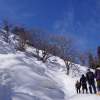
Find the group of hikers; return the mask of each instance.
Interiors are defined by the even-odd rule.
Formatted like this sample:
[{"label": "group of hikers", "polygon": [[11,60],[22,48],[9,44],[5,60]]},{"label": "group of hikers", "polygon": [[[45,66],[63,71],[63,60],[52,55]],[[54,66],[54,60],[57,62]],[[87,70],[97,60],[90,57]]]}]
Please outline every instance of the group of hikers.
[{"label": "group of hikers", "polygon": [[[81,89],[82,89],[82,93],[87,92],[85,93],[89,93],[89,91],[92,95],[92,93],[96,94],[96,92],[99,96],[100,94],[100,67],[98,67],[97,69],[96,67],[95,73],[93,72],[89,69],[87,71],[86,75],[82,74],[82,75],[79,81],[77,80],[76,84],[75,85],[77,93],[81,93]],[[89,88],[88,89],[88,87],[89,87]]]}]

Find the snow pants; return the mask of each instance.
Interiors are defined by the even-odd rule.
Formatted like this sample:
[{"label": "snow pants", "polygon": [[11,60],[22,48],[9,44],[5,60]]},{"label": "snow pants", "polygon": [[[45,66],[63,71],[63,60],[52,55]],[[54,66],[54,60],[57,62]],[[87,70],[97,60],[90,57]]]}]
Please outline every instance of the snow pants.
[{"label": "snow pants", "polygon": [[76,88],[77,93],[80,93],[80,91],[81,93],[80,88]]},{"label": "snow pants", "polygon": [[92,95],[92,88],[95,94],[96,92],[96,88],[95,83],[91,83],[93,84],[89,84],[89,90]]},{"label": "snow pants", "polygon": [[97,80],[97,87],[99,93],[100,91],[100,80]]},{"label": "snow pants", "polygon": [[87,84],[82,84],[82,90],[84,94],[84,91],[85,89],[87,94],[88,92]]}]

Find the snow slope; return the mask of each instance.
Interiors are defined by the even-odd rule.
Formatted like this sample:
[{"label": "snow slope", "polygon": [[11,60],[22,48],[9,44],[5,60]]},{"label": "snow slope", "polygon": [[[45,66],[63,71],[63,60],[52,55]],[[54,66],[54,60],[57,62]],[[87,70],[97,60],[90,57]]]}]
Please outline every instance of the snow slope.
[{"label": "snow slope", "polygon": [[[10,45],[5,42],[4,42],[2,37],[0,37],[0,77],[0,100],[86,100],[86,98],[84,98],[84,95],[76,95],[75,91],[74,86],[76,79],[68,76],[66,74],[64,63],[63,64],[62,60],[57,57],[55,57],[51,58],[52,61],[45,64],[44,64],[40,61],[39,61],[34,57],[30,55],[28,55],[27,54],[31,52],[27,51],[27,53],[18,52],[17,53],[13,47],[13,45]],[[91,98],[91,100],[99,100],[99,97],[94,95],[87,95],[85,96]],[[54,61],[56,62],[51,62]]]},{"label": "snow slope", "polygon": [[100,96],[98,96],[94,94],[90,95],[92,94],[79,94],[81,95],[76,95],[72,96],[69,100],[99,100],[100,98]]},{"label": "snow slope", "polygon": [[[38,98],[35,100],[64,100],[64,93],[61,88],[61,86],[51,77],[54,77],[53,74],[48,71],[45,65],[40,62],[39,62],[33,58],[27,57],[23,54],[9,54],[5,55],[0,55],[0,71],[2,83],[2,85],[8,85],[8,83],[13,87],[13,91],[12,91],[14,96],[15,100],[27,100],[27,99],[20,99],[25,97],[22,96],[24,96],[35,98]],[[33,99],[29,99],[28,100],[32,100]]]}]

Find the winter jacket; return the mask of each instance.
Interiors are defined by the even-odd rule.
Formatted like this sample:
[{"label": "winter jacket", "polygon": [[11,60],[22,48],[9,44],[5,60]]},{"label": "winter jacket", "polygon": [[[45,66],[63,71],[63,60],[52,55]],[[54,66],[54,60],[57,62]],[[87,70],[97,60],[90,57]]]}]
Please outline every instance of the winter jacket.
[{"label": "winter jacket", "polygon": [[81,85],[86,85],[87,84],[86,81],[87,81],[85,76],[82,76],[80,80]]},{"label": "winter jacket", "polygon": [[80,82],[76,82],[75,86],[76,88],[80,88],[81,86]]},{"label": "winter jacket", "polygon": [[97,68],[95,72],[95,76],[97,81],[100,80],[100,68]]},{"label": "winter jacket", "polygon": [[93,72],[90,71],[86,73],[86,77],[89,84],[90,85],[94,84],[95,82],[94,78],[95,80],[95,76]]}]

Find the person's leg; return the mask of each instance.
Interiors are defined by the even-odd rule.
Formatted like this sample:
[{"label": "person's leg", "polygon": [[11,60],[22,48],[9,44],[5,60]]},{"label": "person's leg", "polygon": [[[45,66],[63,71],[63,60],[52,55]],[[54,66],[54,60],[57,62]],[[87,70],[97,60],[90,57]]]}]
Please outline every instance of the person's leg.
[{"label": "person's leg", "polygon": [[84,89],[86,93],[87,92],[87,88],[85,83],[84,85]]},{"label": "person's leg", "polygon": [[88,93],[88,89],[86,85],[86,93]]},{"label": "person's leg", "polygon": [[100,92],[100,84],[98,87],[98,92]]},{"label": "person's leg", "polygon": [[79,88],[77,88],[77,95],[79,92]]},{"label": "person's leg", "polygon": [[92,85],[94,93],[96,94],[97,90],[96,92],[96,87],[94,82]]},{"label": "person's leg", "polygon": [[78,88],[76,90],[78,95]]},{"label": "person's leg", "polygon": [[83,93],[84,95],[84,88],[82,88]]},{"label": "person's leg", "polygon": [[79,92],[79,87],[78,89],[78,94]]},{"label": "person's leg", "polygon": [[90,84],[89,86],[89,90],[92,95],[92,89]]},{"label": "person's leg", "polygon": [[79,94],[81,92],[79,87]]},{"label": "person's leg", "polygon": [[97,87],[99,93],[100,91],[100,80],[97,81]]}]

